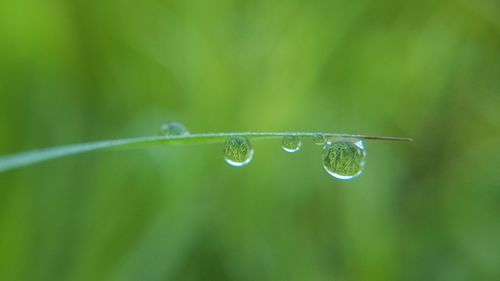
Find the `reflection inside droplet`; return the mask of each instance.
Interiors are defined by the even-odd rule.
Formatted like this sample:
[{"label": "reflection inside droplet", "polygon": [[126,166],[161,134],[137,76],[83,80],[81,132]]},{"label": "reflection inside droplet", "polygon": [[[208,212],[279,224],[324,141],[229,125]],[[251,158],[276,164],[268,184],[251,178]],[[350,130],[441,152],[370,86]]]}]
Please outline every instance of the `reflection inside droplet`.
[{"label": "reflection inside droplet", "polygon": [[167,136],[180,136],[189,134],[189,132],[183,124],[179,122],[170,122],[163,124],[160,129],[160,135]]},{"label": "reflection inside droplet", "polygon": [[322,134],[315,134],[312,138],[313,143],[317,145],[321,145],[321,146],[325,144],[326,142],[326,137]]},{"label": "reflection inside droplet", "polygon": [[239,167],[244,166],[251,162],[254,152],[250,142],[247,138],[240,136],[231,136],[227,138],[225,143],[223,152],[225,161],[229,164],[233,166]]},{"label": "reflection inside droplet", "polygon": [[329,142],[324,145],[323,152],[323,165],[325,169],[329,174],[338,179],[347,180],[352,179],[358,176],[362,173],[365,164],[366,152],[363,141],[359,139],[352,140],[338,140],[333,142]]},{"label": "reflection inside droplet", "polygon": [[282,143],[282,148],[287,152],[291,152],[291,153],[299,151],[301,147],[302,143],[300,137],[295,135],[285,135],[287,136],[283,136]]}]

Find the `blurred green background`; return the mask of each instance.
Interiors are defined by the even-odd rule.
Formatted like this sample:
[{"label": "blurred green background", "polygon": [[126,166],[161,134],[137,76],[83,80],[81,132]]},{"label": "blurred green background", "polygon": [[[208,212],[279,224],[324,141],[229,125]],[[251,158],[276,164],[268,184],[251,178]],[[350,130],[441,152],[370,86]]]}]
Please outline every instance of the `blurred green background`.
[{"label": "blurred green background", "polygon": [[255,160],[245,168],[229,167],[222,159],[222,145],[193,145],[94,153],[55,161],[0,174],[0,280],[312,280],[500,280],[500,2],[495,0],[417,1],[356,1],[182,0],[162,1],[0,0],[0,154],[85,141],[156,134],[162,123],[174,119],[182,122],[193,132],[252,131],[321,131],[415,137],[414,143],[367,142],[368,158],[364,175],[350,182],[335,180],[321,168],[321,149],[307,142],[298,154],[283,153],[279,141],[254,141]]}]

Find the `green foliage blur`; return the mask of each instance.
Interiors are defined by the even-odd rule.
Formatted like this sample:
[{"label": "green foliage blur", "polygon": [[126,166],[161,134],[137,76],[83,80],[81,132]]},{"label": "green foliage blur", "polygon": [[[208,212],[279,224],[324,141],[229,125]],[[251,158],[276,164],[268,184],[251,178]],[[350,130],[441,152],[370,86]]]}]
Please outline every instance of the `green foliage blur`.
[{"label": "green foliage blur", "polygon": [[167,0],[163,1],[0,0],[0,155],[37,148],[88,141],[157,134],[162,123],[173,120],[183,122],[191,132],[260,131],[318,131],[414,137],[414,143],[367,142],[367,165],[363,175],[352,181],[337,181],[322,168],[320,147],[306,142],[298,154],[283,153],[279,141],[256,141],[254,160],[244,168],[229,167],[222,159],[222,145],[212,144],[161,147],[141,150],[116,150],[71,157],[0,174],[0,281],[167,280],[452,280],[500,280],[500,2],[496,0],[378,1]]}]

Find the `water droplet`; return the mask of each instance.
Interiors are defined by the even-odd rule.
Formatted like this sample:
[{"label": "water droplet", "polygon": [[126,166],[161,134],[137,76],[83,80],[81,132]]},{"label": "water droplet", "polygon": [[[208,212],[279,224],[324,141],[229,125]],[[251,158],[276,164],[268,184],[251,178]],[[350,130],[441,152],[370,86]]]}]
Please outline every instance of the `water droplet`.
[{"label": "water droplet", "polygon": [[326,142],[326,137],[322,134],[315,134],[312,138],[313,143],[317,145],[321,145],[321,146],[325,144]]},{"label": "water droplet", "polygon": [[251,162],[253,155],[254,151],[251,144],[247,138],[240,136],[232,136],[227,138],[224,148],[223,153],[224,151],[224,158],[226,162],[231,165],[239,167],[244,166]]},{"label": "water droplet", "polygon": [[167,136],[180,136],[189,134],[189,132],[183,124],[178,122],[170,122],[163,124],[160,129],[160,135]]},{"label": "water droplet", "polygon": [[362,173],[365,163],[366,153],[363,142],[362,140],[340,140],[326,143],[323,149],[323,165],[325,169],[329,174],[338,179],[348,180],[358,176]]},{"label": "water droplet", "polygon": [[299,151],[301,147],[302,143],[300,137],[295,135],[285,135],[287,136],[283,136],[282,143],[282,147],[286,152],[290,152],[291,153]]}]

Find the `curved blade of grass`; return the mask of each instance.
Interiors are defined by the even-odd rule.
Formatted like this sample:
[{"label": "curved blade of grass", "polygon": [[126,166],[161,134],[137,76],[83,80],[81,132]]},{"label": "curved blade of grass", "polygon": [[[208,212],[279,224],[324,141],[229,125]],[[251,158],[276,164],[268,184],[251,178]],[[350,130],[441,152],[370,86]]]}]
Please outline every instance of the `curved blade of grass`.
[{"label": "curved blade of grass", "polygon": [[118,148],[135,148],[174,144],[206,143],[223,142],[228,136],[243,136],[252,139],[265,139],[280,138],[287,135],[293,135],[301,137],[311,138],[319,134],[323,135],[326,139],[345,138],[354,138],[368,140],[397,141],[413,141],[409,138],[359,135],[343,134],[319,133],[290,132],[245,132],[241,133],[213,133],[191,134],[179,136],[154,136],[109,140],[69,145],[29,151],[0,157],[0,172],[4,172],[10,170],[58,158],[100,150]]}]

